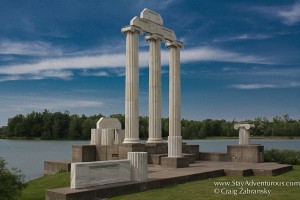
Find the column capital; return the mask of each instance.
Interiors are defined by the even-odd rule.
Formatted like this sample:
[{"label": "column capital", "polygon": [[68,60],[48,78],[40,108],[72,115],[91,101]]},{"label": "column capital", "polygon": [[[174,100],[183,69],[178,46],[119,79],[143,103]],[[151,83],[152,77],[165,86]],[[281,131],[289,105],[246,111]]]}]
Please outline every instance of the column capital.
[{"label": "column capital", "polygon": [[165,45],[167,48],[176,47],[183,48],[184,47],[183,42],[179,41],[167,41]]},{"label": "column capital", "polygon": [[143,34],[143,30],[140,28],[136,26],[132,25],[130,25],[123,27],[121,30],[122,33],[124,34],[129,31],[132,32],[138,32],[139,34]]},{"label": "column capital", "polygon": [[145,37],[146,41],[157,40],[161,41],[165,41],[164,37],[160,35],[156,34],[147,34]]},{"label": "column capital", "polygon": [[253,124],[235,124],[234,127],[235,130],[241,129],[245,129],[248,130],[251,128],[255,128],[255,125]]}]

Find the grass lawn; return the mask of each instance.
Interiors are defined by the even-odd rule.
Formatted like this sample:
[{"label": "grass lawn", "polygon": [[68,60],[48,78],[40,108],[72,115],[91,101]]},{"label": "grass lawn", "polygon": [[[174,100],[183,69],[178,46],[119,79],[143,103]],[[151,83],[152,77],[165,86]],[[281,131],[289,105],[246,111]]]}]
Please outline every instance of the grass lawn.
[{"label": "grass lawn", "polygon": [[[300,166],[294,166],[294,170],[290,172],[278,176],[270,177],[262,176],[264,177],[256,177],[252,176],[248,177],[230,177],[228,176],[191,182],[167,187],[160,189],[131,194],[112,198],[114,200],[147,200],[160,199],[158,200],[171,199],[173,200],[178,199],[222,199],[230,200],[241,199],[260,199],[281,200],[285,199],[294,200],[298,200],[300,196]],[[43,177],[29,182],[27,188],[23,191],[23,195],[20,199],[24,200],[35,199],[43,200],[45,196],[45,192],[47,188],[64,187],[69,186],[69,173],[61,173],[51,176]],[[298,186],[246,186],[242,187],[245,189],[247,188],[250,190],[271,190],[271,194],[269,196],[265,194],[215,194],[214,191],[233,192],[235,190],[240,191],[240,186],[233,186],[232,183],[252,181],[256,183],[264,181],[273,182],[277,182],[277,184],[291,182],[299,182]],[[215,183],[219,181],[223,183],[230,182],[232,186],[215,186]]]},{"label": "grass lawn", "polygon": [[22,192],[22,196],[18,199],[23,200],[44,200],[45,198],[45,191],[48,189],[64,187],[66,187],[70,185],[70,173],[64,172],[63,173],[59,173],[54,175],[41,177],[28,182],[26,187]]}]

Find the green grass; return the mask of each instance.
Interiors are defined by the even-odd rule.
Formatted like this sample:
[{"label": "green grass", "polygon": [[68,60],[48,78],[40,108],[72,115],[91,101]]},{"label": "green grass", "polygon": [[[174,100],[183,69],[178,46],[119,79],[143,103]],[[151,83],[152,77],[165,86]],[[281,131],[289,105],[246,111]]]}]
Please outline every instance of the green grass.
[{"label": "green grass", "polygon": [[[272,191],[270,196],[262,195],[245,195],[239,194],[235,196],[228,194],[214,194],[214,189],[219,189],[226,188],[232,190],[239,190],[240,187],[234,186],[229,187],[223,186],[215,186],[213,182],[222,181],[220,182],[230,181],[255,181],[253,182],[262,181],[285,182],[295,181],[300,183],[300,166],[295,166],[293,171],[278,176],[270,177],[262,176],[264,177],[256,177],[252,176],[248,177],[229,177],[229,176],[210,179],[186,183],[185,184],[173,185],[172,186],[160,189],[147,191],[128,195],[115,197],[111,200],[152,200],[156,199],[163,200],[172,199],[170,200],[191,199],[205,200],[209,199],[232,200],[241,199],[245,200],[260,199],[281,200],[285,199],[294,200],[299,199],[300,193],[300,186],[290,187],[267,187],[265,188]],[[263,187],[247,187],[250,189],[263,189]]]},{"label": "green grass", "polygon": [[[264,177],[256,177],[252,176],[248,177],[222,177],[191,182],[183,184],[169,186],[161,189],[153,190],[115,197],[111,200],[153,200],[157,199],[161,200],[172,199],[170,200],[193,199],[223,199],[229,200],[244,199],[248,200],[256,199],[260,200],[261,199],[280,200],[285,199],[294,200],[299,199],[300,193],[300,186],[286,187],[281,186],[265,187],[267,189],[272,191],[270,196],[264,195],[245,195],[239,194],[235,196],[228,194],[221,194],[217,195],[213,193],[215,188],[219,189],[226,188],[232,190],[239,190],[239,186],[215,186],[213,182],[222,181],[220,182],[230,181],[228,182],[237,181],[252,181],[256,182],[260,181],[279,182],[300,182],[300,165],[294,166],[294,170],[278,176],[270,177],[262,176]],[[24,190],[21,200],[41,200],[45,198],[45,191],[50,188],[66,187],[70,185],[69,179],[70,173],[60,173],[55,175],[42,177],[38,179],[28,182],[28,186]],[[264,187],[252,187],[248,186],[249,189],[263,189]]]},{"label": "green grass", "polygon": [[45,198],[45,192],[48,188],[49,189],[64,187],[70,186],[70,173],[64,172],[53,175],[41,177],[28,182],[26,187],[22,192],[22,196],[18,199],[21,200],[44,200]]}]

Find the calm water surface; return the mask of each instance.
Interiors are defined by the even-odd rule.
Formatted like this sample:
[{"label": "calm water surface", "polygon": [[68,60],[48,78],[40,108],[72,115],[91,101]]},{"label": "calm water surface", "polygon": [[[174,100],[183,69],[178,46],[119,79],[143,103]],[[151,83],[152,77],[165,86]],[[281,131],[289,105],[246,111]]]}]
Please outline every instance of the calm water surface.
[{"label": "calm water surface", "polygon": [[[72,144],[89,144],[89,141],[42,141],[20,140],[0,140],[0,156],[5,158],[9,168],[15,167],[21,170],[26,177],[26,180],[30,180],[38,177],[43,176],[44,160],[71,160],[72,156]],[[227,145],[232,144],[238,144],[238,139],[225,139],[223,140],[183,140],[188,144],[200,144],[200,151],[205,152],[226,152]],[[300,140],[279,140],[262,139],[258,140],[251,140],[251,144],[261,144],[265,146],[265,149],[275,148],[282,149],[291,149],[300,150]]]}]

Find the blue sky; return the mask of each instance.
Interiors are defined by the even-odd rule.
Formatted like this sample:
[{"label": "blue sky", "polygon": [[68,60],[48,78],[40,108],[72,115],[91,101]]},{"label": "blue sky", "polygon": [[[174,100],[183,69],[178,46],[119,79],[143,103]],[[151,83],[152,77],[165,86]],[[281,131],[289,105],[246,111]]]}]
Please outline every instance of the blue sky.
[{"label": "blue sky", "polygon": [[[201,120],[209,118],[215,119],[242,120],[257,117],[266,117],[270,119],[274,116],[288,113],[291,118],[300,119],[300,1],[280,0],[251,1],[241,0],[237,1],[171,0],[161,1],[97,0],[45,0],[41,1],[31,0],[22,1],[12,0],[1,0],[0,8],[0,125],[5,125],[8,118],[20,113],[26,114],[32,111],[42,111],[48,108],[51,112],[68,110],[73,114],[84,114],[89,115],[101,113],[108,115],[116,113],[124,113],[125,77],[125,37],[120,31],[134,16],[138,16],[145,7],[161,14],[165,26],[174,30],[178,40],[184,41],[185,46],[181,51],[182,118]],[[148,44],[144,39],[145,35],[140,35],[140,115],[148,115]],[[162,114],[165,118],[168,114],[168,51],[162,42],[162,84],[163,102]]]}]

